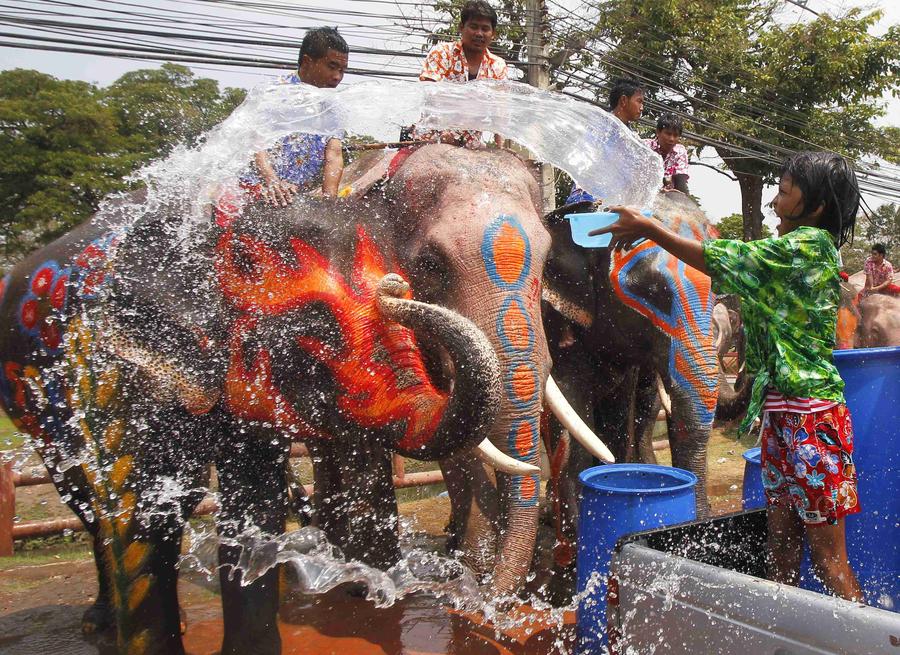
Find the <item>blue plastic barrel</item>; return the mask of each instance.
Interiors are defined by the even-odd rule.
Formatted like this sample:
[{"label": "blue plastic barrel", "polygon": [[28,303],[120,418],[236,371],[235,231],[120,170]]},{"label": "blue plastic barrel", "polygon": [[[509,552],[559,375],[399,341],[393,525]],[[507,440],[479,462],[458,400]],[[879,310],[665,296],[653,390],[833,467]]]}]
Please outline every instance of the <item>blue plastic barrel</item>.
[{"label": "blue plastic barrel", "polygon": [[742,488],[742,506],[744,510],[760,509],[765,507],[765,496],[762,482],[761,465],[761,449],[757,447],[745,451],[742,456],[745,461]]},{"label": "blue plastic barrel", "polygon": [[[835,362],[845,383],[845,395],[852,418],[854,434],[854,461],[859,481],[858,490],[862,511],[846,518],[846,533],[849,558],[870,604],[900,613],[900,496],[900,347],[835,351]],[[802,586],[816,590],[820,589],[805,569]]]},{"label": "blue plastic barrel", "polygon": [[696,476],[691,472],[672,467],[642,464],[614,464],[595,467],[583,471],[579,476],[582,486],[579,508],[577,548],[577,591],[583,593],[594,574],[599,575],[599,584],[592,584],[589,593],[580,601],[577,613],[577,650],[578,655],[599,654],[604,651],[606,640],[606,583],[611,553],[618,539],[627,534],[690,521],[696,519],[695,496]]}]

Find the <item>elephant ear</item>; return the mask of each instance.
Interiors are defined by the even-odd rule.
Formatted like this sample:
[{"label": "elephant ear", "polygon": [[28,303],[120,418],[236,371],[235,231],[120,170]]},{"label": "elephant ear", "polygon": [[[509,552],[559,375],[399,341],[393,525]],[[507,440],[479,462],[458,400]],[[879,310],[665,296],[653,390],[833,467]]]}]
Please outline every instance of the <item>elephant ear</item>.
[{"label": "elephant ear", "polygon": [[[668,369],[670,378],[688,393],[691,404],[695,409],[699,425],[710,426],[714,417],[718,387],[718,364],[712,334],[713,297],[710,278],[670,255],[654,243],[647,241],[627,252],[617,251],[612,255],[609,277],[613,292],[621,302],[646,318],[671,340]],[[678,214],[678,207],[688,202],[696,208],[688,196],[673,203],[669,198],[657,203],[665,210],[659,218],[673,231],[700,241],[708,236],[707,223],[701,214]]]},{"label": "elephant ear", "polygon": [[161,398],[179,403],[193,413],[205,413],[215,405],[223,387],[226,359],[223,344],[233,316],[216,291],[211,244],[215,229],[212,225],[192,236],[194,243],[187,247],[167,227],[169,214],[162,212],[139,222],[126,234],[115,258],[110,289],[97,309],[97,322],[103,336],[103,348],[137,368],[149,380],[148,391]]}]

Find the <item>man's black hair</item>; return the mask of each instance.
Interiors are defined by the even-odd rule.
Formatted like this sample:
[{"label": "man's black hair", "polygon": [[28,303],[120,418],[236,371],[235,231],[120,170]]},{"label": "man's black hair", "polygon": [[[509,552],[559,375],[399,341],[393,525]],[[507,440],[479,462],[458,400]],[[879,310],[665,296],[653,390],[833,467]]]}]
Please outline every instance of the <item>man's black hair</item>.
[{"label": "man's black hair", "polygon": [[878,253],[883,256],[887,255],[886,254],[886,247],[881,243],[876,243],[872,246],[871,250]]},{"label": "man's black hair", "polygon": [[780,176],[789,175],[793,184],[799,187],[803,195],[803,211],[801,217],[806,217],[821,206],[823,209],[818,226],[830,232],[839,247],[852,240],[856,217],[859,210],[861,198],[857,180],[852,165],[843,157],[837,154],[828,152],[800,152],[783,161]]},{"label": "man's black hair", "polygon": [[681,137],[683,130],[683,122],[681,118],[675,114],[670,112],[667,112],[660,115],[656,124],[656,130],[660,131],[669,129],[674,131]]},{"label": "man's black hair", "polygon": [[300,47],[298,59],[298,68],[302,63],[303,57],[308,56],[313,60],[318,60],[325,56],[329,50],[334,50],[343,54],[349,54],[349,47],[345,40],[334,27],[320,27],[308,31],[304,37]]},{"label": "man's black hair", "polygon": [[635,93],[644,91],[643,85],[635,79],[631,78],[618,78],[613,81],[609,96],[609,110],[613,111],[618,104],[621,97],[632,97]]},{"label": "man's black hair", "polygon": [[498,21],[498,17],[496,12],[490,4],[484,0],[470,0],[463,5],[460,15],[460,27],[473,18],[481,18],[488,19],[491,23],[493,29],[496,30]]}]

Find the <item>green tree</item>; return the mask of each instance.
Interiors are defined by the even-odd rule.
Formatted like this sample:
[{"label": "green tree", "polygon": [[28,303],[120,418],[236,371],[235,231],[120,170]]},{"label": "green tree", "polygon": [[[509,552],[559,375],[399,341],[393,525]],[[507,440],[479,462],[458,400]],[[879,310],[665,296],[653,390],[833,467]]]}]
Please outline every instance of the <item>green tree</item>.
[{"label": "green tree", "polygon": [[144,69],[126,73],[104,91],[105,101],[114,111],[118,121],[120,133],[132,139],[133,148],[143,153],[148,159],[167,154],[177,144],[195,145],[204,133],[227,117],[246,95],[245,90],[228,87],[221,93],[217,81],[206,78],[195,78],[191,70],[184,66],[167,63],[156,69]]},{"label": "green tree", "polygon": [[0,157],[5,164],[0,171],[0,243],[4,265],[67,231],[95,212],[103,196],[126,187],[124,178],[144,163],[168,153],[177,144],[195,145],[204,132],[226,117],[244,97],[244,90],[228,88],[221,92],[215,80],[194,78],[189,68],[166,64],[159,69],[130,71],[105,90],[84,82],[60,80],[36,71],[19,69],[0,72]]},{"label": "green tree", "polygon": [[[738,213],[733,213],[721,219],[716,225],[721,238],[744,240],[743,223],[743,216]],[[770,238],[772,234],[768,227],[762,223],[760,238]]]},{"label": "green tree", "polygon": [[122,179],[140,161],[130,150],[128,140],[118,133],[115,113],[102,103],[102,94],[92,85],[83,82],[63,81],[35,71],[17,69],[0,72],[0,158],[4,163],[0,173],[0,239],[7,259],[26,252],[68,230],[95,210],[103,196],[122,187]]},{"label": "green tree", "polygon": [[786,5],[780,0],[706,0],[702,2],[674,2],[670,0],[619,0],[595,5],[608,48],[599,61],[606,78],[626,72],[647,79],[652,100],[690,113],[694,131],[717,142],[714,148],[740,186],[744,236],[758,239],[762,226],[761,195],[764,184],[772,182],[777,172],[778,154],[759,156],[755,151],[774,146],[775,151],[830,149],[857,159],[876,154],[896,163],[900,157],[896,128],[879,128],[872,121],[886,114],[880,96],[895,86],[900,67],[900,26],[892,26],[881,39],[867,34],[882,13],[850,9],[838,15],[822,14],[810,21],[789,20],[779,14]]},{"label": "green tree", "polygon": [[900,204],[883,204],[871,213],[865,221],[865,239],[870,243],[882,243],[890,253],[900,253]]}]

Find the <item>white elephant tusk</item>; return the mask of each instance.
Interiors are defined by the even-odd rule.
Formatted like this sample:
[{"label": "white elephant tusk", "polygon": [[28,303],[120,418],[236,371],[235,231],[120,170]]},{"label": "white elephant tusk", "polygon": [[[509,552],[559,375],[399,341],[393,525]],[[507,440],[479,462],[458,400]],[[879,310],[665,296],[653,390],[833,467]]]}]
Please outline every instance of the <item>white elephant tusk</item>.
[{"label": "white elephant tusk", "polygon": [[502,452],[486,438],[476,447],[475,452],[480,459],[491,466],[496,470],[513,475],[526,475],[539,473],[539,467],[517,460]]},{"label": "white elephant tusk", "polygon": [[671,417],[672,411],[671,400],[666,390],[663,382],[659,374],[657,372],[656,379],[657,391],[664,411],[667,417]]},{"label": "white elephant tusk", "polygon": [[593,455],[602,461],[609,463],[615,462],[615,458],[611,452],[578,415],[565,398],[552,377],[548,375],[545,391],[545,402],[551,409],[559,421],[580,444]]}]

